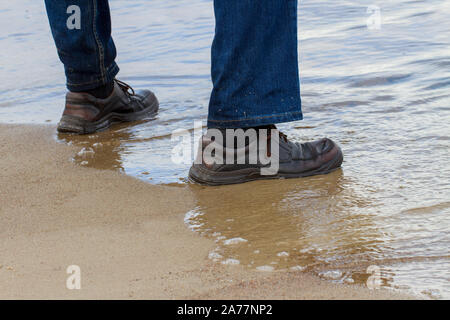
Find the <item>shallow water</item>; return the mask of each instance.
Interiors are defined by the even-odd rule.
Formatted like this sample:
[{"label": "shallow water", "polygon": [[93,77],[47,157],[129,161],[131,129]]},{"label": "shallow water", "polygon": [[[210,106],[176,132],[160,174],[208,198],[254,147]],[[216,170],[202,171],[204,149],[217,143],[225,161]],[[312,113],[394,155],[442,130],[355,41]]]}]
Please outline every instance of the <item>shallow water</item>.
[{"label": "shallow water", "polygon": [[[327,136],[342,144],[345,155],[344,169],[325,176],[294,180],[260,182],[217,188],[207,188],[186,184],[198,201],[197,207],[186,214],[186,224],[200,234],[216,239],[218,245],[209,258],[225,263],[237,263],[260,270],[281,270],[291,268],[313,272],[329,280],[350,283],[366,283],[369,277],[368,266],[379,266],[381,285],[411,291],[432,298],[450,298],[450,153],[450,42],[449,1],[378,1],[381,11],[381,29],[369,29],[367,25],[369,1],[306,1],[300,4],[300,63],[304,120],[278,126],[293,139],[309,140]],[[170,0],[136,1],[112,0],[114,38],[119,52],[120,78],[137,88],[152,87],[161,102],[160,115],[133,125],[117,125],[110,131],[83,137],[60,135],[56,137],[59,141],[76,145],[81,151],[73,157],[76,163],[94,168],[119,170],[149,182],[185,185],[189,164],[173,164],[170,154],[177,141],[171,141],[171,133],[177,129],[193,130],[196,121],[206,118],[209,93],[211,88],[209,72],[209,47],[212,39],[214,22],[211,1],[193,0]],[[0,3],[0,121],[5,123],[56,123],[63,109],[64,76],[52,42],[42,1],[20,0],[12,4]]]}]

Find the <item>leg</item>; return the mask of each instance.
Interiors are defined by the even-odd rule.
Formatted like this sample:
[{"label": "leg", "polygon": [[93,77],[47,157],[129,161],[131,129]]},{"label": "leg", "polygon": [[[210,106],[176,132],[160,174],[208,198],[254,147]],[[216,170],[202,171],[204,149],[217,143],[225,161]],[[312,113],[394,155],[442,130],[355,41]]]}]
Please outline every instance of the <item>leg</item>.
[{"label": "leg", "polygon": [[[59,57],[64,65],[67,81],[68,90],[77,92],[90,90],[112,82],[119,70],[118,66],[115,62],[116,50],[114,43],[111,37],[111,22],[110,18],[109,5],[107,0],[81,0],[77,1],[61,0],[45,0],[46,7],[51,29],[58,52]],[[79,28],[75,27],[69,28],[70,19],[80,19]],[[81,10],[79,12],[71,10],[74,4]],[[74,14],[80,16],[71,16]]]},{"label": "leg", "polygon": [[61,119],[58,125],[58,131],[81,134],[91,133],[105,129],[115,122],[128,122],[142,119],[157,112],[159,104],[155,95],[150,90],[143,90],[136,92],[128,85],[115,79],[119,69],[115,62],[116,50],[114,43],[111,37],[111,21],[108,0],[80,0],[76,1],[62,0],[45,0],[49,20],[52,32],[58,52],[59,58],[63,62],[67,79],[67,87],[69,91],[66,96],[66,105]]},{"label": "leg", "polygon": [[[302,119],[298,69],[297,38],[297,0],[215,0],[216,32],[212,48],[212,78],[214,87],[210,99],[207,134],[202,138],[198,156],[188,173],[191,180],[198,183],[210,185],[232,184],[262,179],[287,178],[296,178],[332,172],[342,166],[343,154],[338,145],[329,139],[325,139],[301,144],[291,142],[286,136],[277,130],[274,124]],[[233,130],[240,127],[246,130]]]},{"label": "leg", "polygon": [[208,127],[219,128],[238,128],[271,124],[302,119],[298,67],[297,38],[297,0],[215,0],[214,5],[216,20],[216,32],[212,47],[212,78],[214,87],[211,96],[209,108]]}]

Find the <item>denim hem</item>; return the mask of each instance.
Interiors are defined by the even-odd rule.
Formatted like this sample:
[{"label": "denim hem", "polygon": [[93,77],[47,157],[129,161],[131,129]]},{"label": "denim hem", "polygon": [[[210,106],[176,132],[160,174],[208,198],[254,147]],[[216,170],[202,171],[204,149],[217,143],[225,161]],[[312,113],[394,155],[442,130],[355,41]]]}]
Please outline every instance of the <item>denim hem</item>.
[{"label": "denim hem", "polygon": [[303,116],[301,111],[297,111],[295,112],[288,112],[279,114],[265,115],[258,116],[250,118],[237,119],[229,120],[219,120],[209,119],[207,124],[208,128],[242,128],[246,127],[267,125],[272,124],[302,120]]},{"label": "denim hem", "polygon": [[[78,79],[81,79],[81,81],[73,81],[67,80],[67,86],[68,90],[78,92],[94,89],[110,82],[113,80],[120,70],[117,64],[114,61],[106,70],[104,76],[100,75],[90,76],[82,75],[78,75],[74,76]],[[72,77],[75,75],[71,75]]]}]

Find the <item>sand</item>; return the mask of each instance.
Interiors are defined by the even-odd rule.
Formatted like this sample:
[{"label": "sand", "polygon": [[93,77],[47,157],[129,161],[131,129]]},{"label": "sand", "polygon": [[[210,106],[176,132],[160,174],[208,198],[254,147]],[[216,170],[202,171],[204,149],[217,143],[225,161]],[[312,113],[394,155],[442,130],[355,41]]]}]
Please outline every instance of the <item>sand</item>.
[{"label": "sand", "polygon": [[[194,207],[194,198],[188,188],[151,185],[117,172],[81,167],[69,161],[76,150],[72,147],[57,143],[54,138],[55,126],[34,126],[0,125],[0,288],[0,299],[293,299],[393,299],[410,297],[388,290],[372,290],[354,285],[350,286],[330,283],[303,272],[265,272],[251,271],[241,266],[225,266],[208,260],[208,254],[215,243],[190,231],[183,223],[184,214]],[[81,271],[81,290],[69,290],[66,286],[68,265],[78,265]]]}]

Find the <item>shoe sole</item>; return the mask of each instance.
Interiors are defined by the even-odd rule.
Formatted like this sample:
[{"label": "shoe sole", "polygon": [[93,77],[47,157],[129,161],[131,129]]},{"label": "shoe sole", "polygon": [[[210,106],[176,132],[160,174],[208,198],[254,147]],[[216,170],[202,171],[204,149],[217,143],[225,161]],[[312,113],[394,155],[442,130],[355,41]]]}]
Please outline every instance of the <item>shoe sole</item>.
[{"label": "shoe sole", "polygon": [[90,134],[108,129],[113,123],[131,122],[140,120],[146,116],[150,116],[156,114],[159,108],[159,103],[154,93],[150,93],[150,104],[147,108],[137,112],[124,114],[111,112],[93,123],[75,116],[63,115],[56,130],[61,133]]},{"label": "shoe sole", "polygon": [[260,175],[260,168],[249,168],[227,172],[216,172],[200,166],[192,166],[189,172],[189,179],[193,182],[203,185],[214,186],[236,184],[259,180],[284,179],[300,178],[304,177],[327,174],[335,171],[340,168],[343,161],[343,154],[340,148],[336,145],[337,152],[335,156],[329,161],[325,163],[320,167],[316,169],[308,171],[296,173],[279,173],[275,175]]}]

